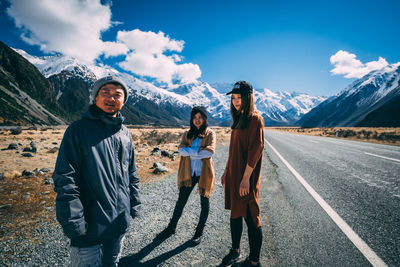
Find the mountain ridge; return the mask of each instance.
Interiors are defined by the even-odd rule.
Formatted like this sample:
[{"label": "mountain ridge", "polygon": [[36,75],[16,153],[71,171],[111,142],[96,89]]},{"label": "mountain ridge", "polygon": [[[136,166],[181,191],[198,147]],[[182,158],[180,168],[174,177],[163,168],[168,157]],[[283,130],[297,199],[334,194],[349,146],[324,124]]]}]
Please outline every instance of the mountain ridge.
[{"label": "mountain ridge", "polygon": [[[382,126],[383,122],[376,121],[372,124],[367,122],[366,117],[370,114],[369,118],[372,119],[374,117],[373,112],[381,108],[385,110],[384,106],[388,103],[392,103],[392,99],[400,95],[399,83],[400,79],[400,63],[395,63],[379,70],[372,71],[363,77],[355,81],[336,95],[330,97],[314,108],[300,119],[296,124],[302,127],[331,127],[340,126],[344,127],[370,125],[371,126]],[[387,113],[386,117],[395,117],[392,119],[388,119],[387,122],[392,121],[392,122],[399,121],[399,115]],[[381,110],[379,117],[383,114]]]},{"label": "mountain ridge", "polygon": [[[112,74],[124,80],[130,89],[130,95],[137,95],[128,105],[140,105],[139,99],[146,99],[158,106],[162,110],[171,116],[168,124],[178,125],[182,123],[187,124],[189,117],[191,107],[195,105],[201,105],[206,106],[209,112],[210,123],[218,125],[230,125],[230,105],[229,98],[224,94],[232,88],[228,82],[218,90],[209,84],[200,80],[190,84],[174,85],[167,88],[159,87],[149,82],[145,81],[126,73],[122,73],[108,66],[100,66],[84,64],[73,58],[59,55],[53,56],[38,57],[30,55],[24,51],[16,48],[15,51],[24,56],[41,71],[43,75],[51,80],[56,80],[54,76],[66,71],[91,85],[96,78],[110,74]],[[275,94],[263,95],[263,89],[256,89],[254,94],[256,106],[266,121],[266,124],[277,125],[287,125],[294,124],[297,120],[314,106],[326,98],[320,97],[315,97],[304,94],[296,99],[292,94],[287,92]],[[64,92],[60,85],[56,86],[58,99],[62,99]],[[147,113],[143,117],[151,118],[153,114]],[[87,88],[85,88],[85,93],[80,95],[87,95]],[[128,106],[127,109],[134,110],[138,110]],[[285,104],[279,103],[281,100]],[[150,119],[149,124],[153,123]],[[146,105],[150,105],[148,101]],[[265,101],[269,102],[267,105]]]},{"label": "mountain ridge", "polygon": [[71,116],[63,110],[55,99],[54,90],[51,83],[27,60],[23,57],[16,53],[4,43],[0,41],[0,119],[0,125],[40,124],[50,125],[61,124],[65,124]]}]

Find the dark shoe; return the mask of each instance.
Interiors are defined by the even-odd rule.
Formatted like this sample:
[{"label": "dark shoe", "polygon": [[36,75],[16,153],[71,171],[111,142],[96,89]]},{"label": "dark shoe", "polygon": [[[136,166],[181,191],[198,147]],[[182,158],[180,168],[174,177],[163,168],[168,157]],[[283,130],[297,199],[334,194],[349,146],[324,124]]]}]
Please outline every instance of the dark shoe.
[{"label": "dark shoe", "polygon": [[192,239],[191,238],[191,242],[192,246],[196,246],[200,244],[202,237],[202,235],[194,235]]},{"label": "dark shoe", "polygon": [[168,227],[166,228],[158,234],[156,236],[154,239],[157,240],[164,240],[168,238],[174,234],[175,234],[175,228]]},{"label": "dark shoe", "polygon": [[246,267],[261,267],[261,265],[259,261],[257,265],[253,265],[251,262],[249,257],[247,257],[246,260],[238,264],[237,266]]},{"label": "dark shoe", "polygon": [[222,261],[221,266],[229,266],[236,262],[240,257],[240,252],[237,252],[236,249],[231,248],[229,253],[224,257]]}]

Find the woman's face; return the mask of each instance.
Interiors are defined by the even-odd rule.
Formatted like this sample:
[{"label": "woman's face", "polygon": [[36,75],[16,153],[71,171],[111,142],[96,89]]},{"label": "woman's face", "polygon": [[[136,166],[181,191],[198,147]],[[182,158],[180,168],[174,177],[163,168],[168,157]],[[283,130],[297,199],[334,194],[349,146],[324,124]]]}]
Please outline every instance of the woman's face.
[{"label": "woman's face", "polygon": [[199,128],[203,125],[204,121],[203,117],[199,111],[197,114],[196,113],[193,119],[193,123],[194,125],[197,129],[201,129]]},{"label": "woman's face", "polygon": [[241,94],[232,94],[232,103],[236,110],[239,111],[240,108],[242,103]]}]

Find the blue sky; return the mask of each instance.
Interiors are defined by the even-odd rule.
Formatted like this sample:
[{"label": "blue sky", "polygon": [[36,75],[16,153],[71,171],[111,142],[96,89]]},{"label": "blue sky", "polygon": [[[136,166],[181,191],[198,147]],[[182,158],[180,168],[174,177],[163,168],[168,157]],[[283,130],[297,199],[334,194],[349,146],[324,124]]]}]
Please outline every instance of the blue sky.
[{"label": "blue sky", "polygon": [[150,0],[132,1],[84,1],[70,0],[65,2],[53,0],[56,6],[40,6],[39,1],[19,0],[11,1],[1,0],[1,40],[11,47],[23,49],[32,54],[39,55],[58,52],[74,56],[82,56],[84,60],[107,64],[139,76],[150,78],[169,84],[179,81],[187,82],[199,79],[208,82],[234,82],[238,80],[248,80],[257,88],[303,92],[315,95],[334,95],[357,78],[374,69],[400,61],[400,1],[395,0],[335,1],[206,1],[154,1]]}]

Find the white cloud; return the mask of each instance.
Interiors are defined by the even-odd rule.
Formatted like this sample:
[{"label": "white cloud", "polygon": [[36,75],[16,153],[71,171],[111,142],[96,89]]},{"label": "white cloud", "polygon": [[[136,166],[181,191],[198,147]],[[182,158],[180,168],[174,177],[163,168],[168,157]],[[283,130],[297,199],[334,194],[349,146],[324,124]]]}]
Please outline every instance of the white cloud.
[{"label": "white cloud", "polygon": [[375,70],[381,69],[389,65],[387,61],[380,56],[378,61],[374,61],[368,62],[364,64],[360,60],[356,59],[356,55],[350,53],[346,51],[340,50],[334,55],[330,57],[330,62],[335,66],[330,72],[337,75],[344,75],[345,78],[360,78],[372,71]]},{"label": "white cloud", "polygon": [[162,32],[144,32],[137,29],[130,31],[119,31],[115,41],[105,41],[101,40],[101,34],[115,25],[120,25],[124,23],[111,21],[111,10],[109,5],[102,5],[100,0],[10,0],[10,6],[7,10],[8,15],[13,18],[17,27],[22,31],[21,38],[26,42],[32,45],[38,45],[43,52],[50,53],[58,52],[88,62],[92,62],[101,56],[110,57],[121,55],[126,55],[125,61],[119,63],[120,67],[135,74],[154,78],[161,82],[169,84],[177,80],[184,83],[196,81],[201,75],[201,71],[198,65],[190,63],[182,63],[183,57],[177,54],[184,49],[184,41],[174,40]]},{"label": "white cloud", "polygon": [[144,32],[137,29],[130,31],[119,31],[116,39],[126,44],[130,49],[135,50],[136,53],[145,54],[161,54],[166,51],[174,51],[181,52],[184,45],[184,41],[180,41],[172,40],[162,32],[155,33],[150,31],[148,32]]},{"label": "white cloud", "polygon": [[176,65],[175,77],[183,83],[188,83],[192,82],[196,80],[201,76],[201,72],[200,68],[197,64],[187,63],[187,64]]},{"label": "white cloud", "polygon": [[25,0],[10,0],[11,5],[7,10],[8,15],[14,19],[16,26],[22,30],[21,38],[28,43],[32,45],[39,45],[41,50],[47,53],[58,52],[86,61],[92,61],[100,55],[104,53],[108,56],[120,54],[128,49],[119,44],[114,44],[111,42],[103,42],[100,37],[102,32],[110,28],[114,24],[111,21],[111,11],[109,6],[102,5],[99,0],[88,0],[84,1],[76,0],[43,0],[39,1]]},{"label": "white cloud", "polygon": [[198,65],[190,63],[178,64],[177,63],[182,61],[182,57],[176,54],[168,55],[163,54],[168,51],[173,52],[181,52],[185,42],[171,39],[162,32],[155,33],[153,32],[144,32],[136,29],[131,31],[119,31],[117,35],[117,40],[127,46],[130,50],[125,60],[119,64],[122,68],[138,75],[151,77],[156,79],[160,82],[164,82],[170,85],[174,80],[178,80],[182,83],[188,83],[196,81],[201,75],[201,71]]},{"label": "white cloud", "polygon": [[126,45],[122,44],[123,43],[110,42],[106,41],[108,42],[103,42],[103,51],[105,56],[108,57],[116,56],[121,55],[125,55],[129,50]]}]

